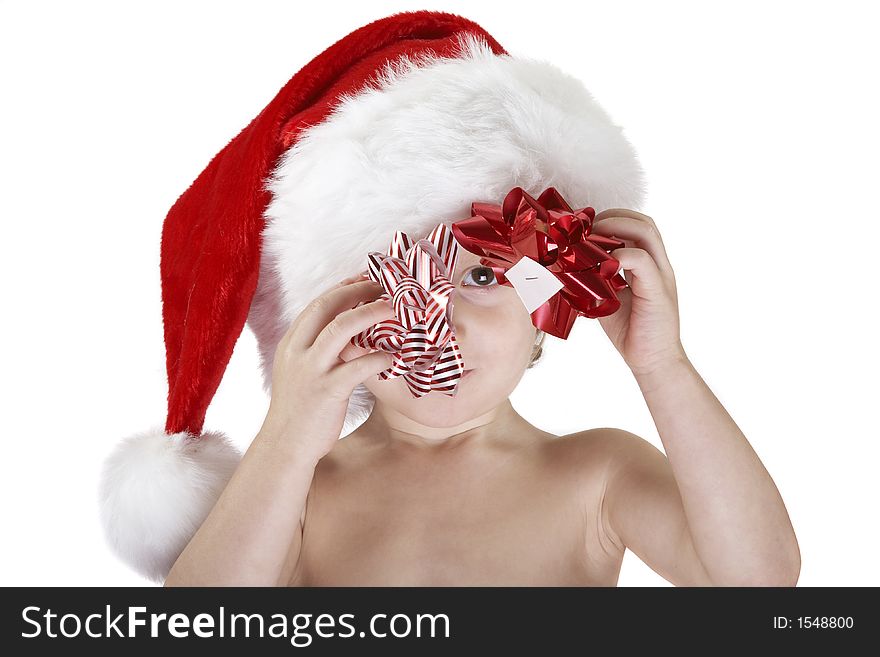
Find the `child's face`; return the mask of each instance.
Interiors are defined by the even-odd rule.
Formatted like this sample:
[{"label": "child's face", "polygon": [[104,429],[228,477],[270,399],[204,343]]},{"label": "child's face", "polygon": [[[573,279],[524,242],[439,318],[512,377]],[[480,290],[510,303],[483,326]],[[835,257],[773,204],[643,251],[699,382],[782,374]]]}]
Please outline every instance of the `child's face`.
[{"label": "child's face", "polygon": [[373,375],[363,384],[376,398],[377,402],[388,406],[416,422],[433,427],[455,426],[486,413],[505,401],[518,384],[530,361],[537,331],[528,312],[514,289],[498,283],[490,269],[481,265],[479,256],[459,248],[457,266],[450,280],[454,286],[452,320],[466,370],[474,370],[459,381],[455,397],[434,391],[420,398],[413,397],[402,377],[382,381]]}]

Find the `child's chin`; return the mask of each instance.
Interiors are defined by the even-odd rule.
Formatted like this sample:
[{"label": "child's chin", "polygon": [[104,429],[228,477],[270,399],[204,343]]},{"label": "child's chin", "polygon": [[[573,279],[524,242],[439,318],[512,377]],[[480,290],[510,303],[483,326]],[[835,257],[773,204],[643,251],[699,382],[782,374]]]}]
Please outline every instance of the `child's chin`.
[{"label": "child's chin", "polygon": [[433,389],[427,394],[420,397],[414,397],[402,377],[378,381],[371,381],[367,387],[373,395],[415,419],[415,415],[420,415],[424,421],[430,420],[433,426],[453,425],[460,421],[456,418],[450,417],[449,414],[453,408],[464,410],[474,399],[473,383],[478,381],[477,370],[464,370],[453,395]]}]

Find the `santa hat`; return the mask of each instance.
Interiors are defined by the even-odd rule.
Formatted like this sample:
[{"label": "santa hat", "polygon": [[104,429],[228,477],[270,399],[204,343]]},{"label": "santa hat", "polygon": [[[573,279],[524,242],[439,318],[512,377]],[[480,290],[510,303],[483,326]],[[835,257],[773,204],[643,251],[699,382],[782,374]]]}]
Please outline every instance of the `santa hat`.
[{"label": "santa hat", "polygon": [[[215,503],[242,456],[221,431],[203,431],[204,416],[246,322],[257,337],[265,392],[271,393],[271,371],[276,345],[305,304],[340,280],[366,269],[368,251],[384,251],[397,229],[419,239],[440,223],[467,217],[473,200],[498,203],[514,185],[535,194],[552,185],[574,206],[640,208],[645,192],[644,176],[632,146],[580,81],[545,61],[512,56],[477,23],[449,13],[418,11],[395,14],[361,27],[326,49],[293,76],[270,102],[211,162],[174,204],[165,218],[161,243],[161,280],[168,388],[166,425],[123,439],[105,462],[100,488],[101,519],[109,544],[126,563],[148,578],[161,582]],[[373,397],[362,384],[352,395],[343,436],[371,412]]]}]

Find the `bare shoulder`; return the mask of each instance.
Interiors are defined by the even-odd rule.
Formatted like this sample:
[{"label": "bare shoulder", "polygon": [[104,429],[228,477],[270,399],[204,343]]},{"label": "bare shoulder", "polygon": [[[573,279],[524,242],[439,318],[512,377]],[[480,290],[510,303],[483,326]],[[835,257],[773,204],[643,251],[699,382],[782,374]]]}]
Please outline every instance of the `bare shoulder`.
[{"label": "bare shoulder", "polygon": [[334,477],[343,476],[358,466],[363,457],[363,443],[355,440],[349,436],[345,436],[336,441],[334,445],[316,464],[301,518],[301,524],[305,524],[309,503],[312,497],[319,478],[323,480],[331,479]]},{"label": "bare shoulder", "polygon": [[638,499],[638,490],[657,491],[657,487],[654,482],[668,482],[673,479],[665,454],[648,441],[634,433],[618,428],[602,427],[560,436],[559,441],[573,467],[580,468],[585,498],[597,501],[602,544],[612,546],[619,552],[624,549],[625,543],[614,528],[612,521],[613,509],[630,504],[631,500]]},{"label": "bare shoulder", "polygon": [[542,460],[555,477],[562,477],[575,484],[590,500],[602,492],[612,458],[617,449],[617,444],[621,439],[612,428],[596,428],[563,435],[550,434],[543,432],[541,438],[538,442],[540,451],[543,455]]},{"label": "bare shoulder", "polygon": [[553,441],[565,460],[601,484],[603,491],[609,487],[609,483],[627,472],[634,473],[650,471],[657,471],[668,467],[665,455],[650,442],[638,435],[622,429],[610,427],[602,427],[576,432],[560,436]]},{"label": "bare shoulder", "polygon": [[609,463],[625,461],[635,458],[652,458],[658,454],[663,455],[652,443],[638,435],[623,429],[608,427],[602,427],[572,433],[559,437],[560,441],[572,451],[579,454],[587,453],[591,456],[601,456],[608,459]]},{"label": "bare shoulder", "polygon": [[556,437],[553,442],[557,444],[560,451],[564,451],[570,458],[589,458],[592,462],[601,461],[606,462],[623,451],[636,448],[639,442],[648,442],[636,435],[624,430],[610,427],[601,427],[574,432]]},{"label": "bare shoulder", "polygon": [[363,458],[368,449],[367,442],[358,438],[355,434],[351,434],[336,441],[331,450],[324,455],[318,463],[318,467],[324,472],[329,472],[343,469]]}]

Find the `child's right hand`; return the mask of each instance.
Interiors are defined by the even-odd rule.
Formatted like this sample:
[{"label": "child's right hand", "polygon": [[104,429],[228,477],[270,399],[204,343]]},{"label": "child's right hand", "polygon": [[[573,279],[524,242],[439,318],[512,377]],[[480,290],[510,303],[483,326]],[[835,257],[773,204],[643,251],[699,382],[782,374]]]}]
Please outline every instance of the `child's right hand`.
[{"label": "child's right hand", "polygon": [[[299,455],[316,463],[333,448],[339,438],[345,419],[350,397],[354,387],[392,365],[391,355],[381,351],[371,351],[349,344],[353,336],[377,323],[395,317],[390,301],[376,298],[383,292],[379,283],[354,275],[316,298],[299,314],[278,344],[273,363],[271,401],[262,429],[279,433],[277,437],[294,446]],[[354,309],[362,301],[367,303]]]}]

